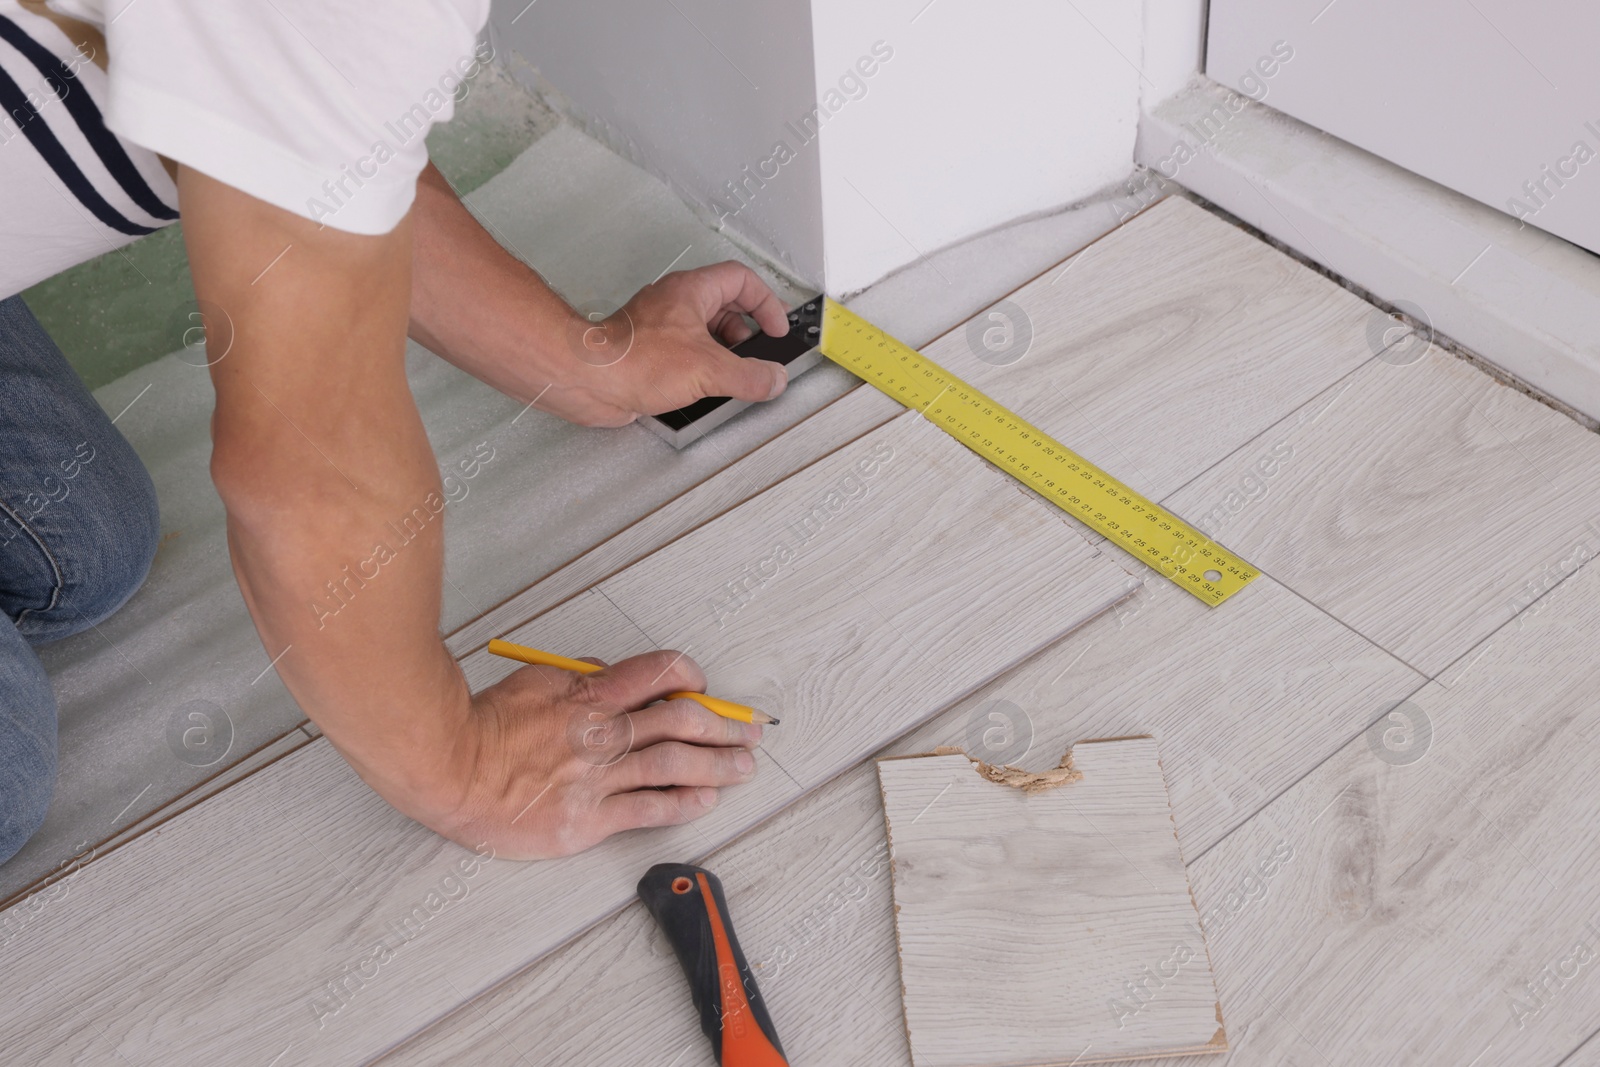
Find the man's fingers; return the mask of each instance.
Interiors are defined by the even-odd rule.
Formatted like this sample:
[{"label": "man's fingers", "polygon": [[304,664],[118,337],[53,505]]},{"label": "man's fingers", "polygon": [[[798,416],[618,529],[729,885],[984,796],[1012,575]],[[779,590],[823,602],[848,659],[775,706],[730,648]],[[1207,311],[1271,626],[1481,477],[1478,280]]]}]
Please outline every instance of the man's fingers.
[{"label": "man's fingers", "polygon": [[737,356],[719,345],[708,342],[706,354],[707,369],[700,378],[699,384],[705,396],[728,396],[752,402],[774,399],[783,392],[787,384],[787,371],[782,365],[771,361]]},{"label": "man's fingers", "polygon": [[761,741],[762,727],[756,724],[747,724],[715,714],[694,701],[680,699],[654,705],[631,714],[635,749],[642,749],[664,741],[672,740],[704,745],[753,747]]},{"label": "man's fingers", "polygon": [[611,795],[602,801],[598,811],[607,835],[630,829],[676,825],[701,817],[715,807],[718,798],[716,789],[705,787],[676,787],[663,790],[650,789]]},{"label": "man's fingers", "polygon": [[615,792],[627,792],[647,787],[692,786],[718,786],[736,784],[749,780],[755,772],[755,758],[748,749],[741,747],[709,747],[667,740],[645,748],[636,748],[607,769],[606,785]]},{"label": "man's fingers", "polygon": [[617,662],[599,672],[584,677],[586,681],[604,701],[611,703],[623,711],[632,711],[662,699],[669,693],[679,691],[704,692],[706,677],[693,659],[681,652],[662,650],[631,657]]},{"label": "man's fingers", "polygon": [[734,346],[755,335],[755,331],[749,326],[743,315],[729,310],[722,315],[720,320],[709,324],[710,332],[728,346]]},{"label": "man's fingers", "polygon": [[714,323],[723,312],[731,310],[751,315],[765,334],[782,337],[788,330],[787,310],[772,291],[749,267],[735,261],[725,261],[684,273],[706,283],[698,288],[702,309],[708,326]]}]

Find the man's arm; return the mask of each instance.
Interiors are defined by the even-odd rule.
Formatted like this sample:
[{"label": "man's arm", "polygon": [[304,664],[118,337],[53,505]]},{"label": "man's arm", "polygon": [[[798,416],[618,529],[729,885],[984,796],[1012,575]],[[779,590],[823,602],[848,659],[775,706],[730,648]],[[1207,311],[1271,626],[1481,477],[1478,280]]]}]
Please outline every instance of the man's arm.
[{"label": "man's arm", "polygon": [[[211,471],[228,513],[228,541],[236,575],[269,656],[299,703],[368,784],[404,813],[463,843],[489,842],[501,855],[542,856],[576,852],[621,829],[683,821],[705,812],[715,802],[715,787],[748,779],[759,730],[716,717],[685,700],[635,710],[673,690],[702,688],[705,679],[691,660],[664,652],[635,657],[588,677],[544,668],[524,668],[474,698],[438,636],[443,532],[440,478],[405,378],[404,355],[412,288],[412,221],[381,237],[358,236],[319,226],[183,167],[178,184],[195,292],[209,312],[208,333],[233,335],[226,353],[210,352],[216,392]],[[592,721],[619,744],[602,761],[571,743],[573,725]]]},{"label": "man's arm", "polygon": [[512,396],[583,425],[623,426],[641,414],[673,410],[706,396],[729,396],[753,402],[775,398],[787,384],[786,372],[779,364],[736,357],[712,337],[736,344],[753,333],[742,317],[749,313],[766,333],[782,336],[788,327],[784,306],[748,267],[732,262],[669,274],[641,291],[620,311],[599,325],[580,318],[530,269],[504,250],[465,208],[442,175],[430,164],[419,178],[413,215],[415,250],[410,335],[449,361]]}]

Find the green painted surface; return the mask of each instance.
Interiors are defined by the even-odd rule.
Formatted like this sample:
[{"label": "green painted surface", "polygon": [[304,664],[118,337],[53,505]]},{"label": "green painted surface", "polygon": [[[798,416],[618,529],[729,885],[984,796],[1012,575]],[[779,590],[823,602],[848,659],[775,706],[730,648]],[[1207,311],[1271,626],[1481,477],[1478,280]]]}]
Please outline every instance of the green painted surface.
[{"label": "green painted surface", "polygon": [[[96,388],[180,348],[194,297],[179,223],[75,267],[23,292],[24,300],[90,388]],[[430,157],[461,194],[472,191],[503,169],[533,142],[557,124],[556,116],[526,90],[498,68],[487,68],[472,81],[451,122],[432,131],[428,139]]]}]

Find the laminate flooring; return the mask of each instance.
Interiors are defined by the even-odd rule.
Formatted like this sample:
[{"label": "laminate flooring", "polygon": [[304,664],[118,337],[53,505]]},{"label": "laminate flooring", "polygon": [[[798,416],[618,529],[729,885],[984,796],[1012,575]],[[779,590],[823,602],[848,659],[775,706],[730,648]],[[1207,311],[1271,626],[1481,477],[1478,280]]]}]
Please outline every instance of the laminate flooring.
[{"label": "laminate flooring", "polygon": [[[782,712],[759,752],[756,781],[724,791],[721,804],[702,820],[661,832],[624,834],[576,857],[530,865],[485,859],[398,816],[363,785],[321,738],[86,868],[9,943],[3,987],[16,1008],[0,1024],[0,1043],[25,1063],[119,1054],[163,1063],[363,1061],[628,903],[639,870],[662,859],[700,856],[765,819],[880,746],[1131,594],[1128,574],[1090,544],[1053,507],[1030,495],[908,411],[611,578],[553,607],[509,635],[532,645],[613,659],[660,646],[694,654],[722,696]],[[75,952],[94,965],[64,973],[58,961]],[[71,1003],[97,1024],[81,1030],[62,1004]],[[863,545],[879,556],[862,567]]]},{"label": "laminate flooring", "polygon": [[[714,690],[802,709],[799,752],[773,748],[736,819],[725,806],[698,827],[586,854],[583,908],[549,890],[540,866],[485,862],[419,938],[319,1023],[315,998],[360,966],[364,944],[414,909],[469,853],[408,825],[360,787],[323,740],[303,746],[81,870],[62,894],[7,913],[5,1047],[24,1062],[257,1062],[527,1063],[712,1062],[669,953],[624,891],[652,859],[697,857],[722,875],[786,1047],[795,1063],[908,1064],[881,810],[868,749],[887,756],[976,740],[1036,768],[1082,739],[1148,733],[1160,743],[1177,833],[1210,950],[1231,1050],[1196,1062],[1255,1064],[1555,1064],[1592,1061],[1600,1004],[1574,947],[1600,912],[1588,770],[1600,755],[1586,712],[1594,689],[1600,440],[1428,345],[1401,346],[1382,312],[1191,203],[1168,199],[1016,291],[994,309],[1029,325],[1032,341],[1020,359],[998,361],[958,327],[924,351],[1262,567],[1264,576],[1218,609],[1207,609],[1108,546],[1065,568],[1016,545],[1047,545],[1068,523],[1002,480],[984,505],[953,505],[948,471],[983,469],[920,439],[881,397],[859,388],[492,610],[451,638],[475,686],[510,668],[477,652],[490,635],[610,657],[673,642],[707,663]],[[927,447],[923,503],[888,523],[867,507],[844,509],[824,529],[861,538],[911,538],[879,588],[814,590],[831,563],[859,584],[868,572],[825,544],[771,581],[732,620],[750,631],[720,646],[716,623],[652,599],[657,590],[688,606],[717,594],[679,580],[644,581],[650,559],[700,560],[714,545],[735,575],[755,550],[748,536],[719,540],[742,512],[770,539],[815,505],[777,506],[784,485],[826,489],[880,432],[901,455]],[[901,718],[848,753],[814,751],[832,693],[825,668],[795,671],[772,652],[779,608],[842,628],[917,681],[880,691]],[[905,601],[903,583],[924,563],[943,578],[997,566],[1009,577],[995,589]],[[1032,625],[1008,671],[994,633]],[[1084,590],[1112,610],[1090,620]]]},{"label": "laminate flooring", "polygon": [[[879,753],[887,756],[994,739],[993,753],[1038,768],[1077,739],[1145,733],[1159,738],[1179,837],[1214,963],[1231,1051],[1180,1062],[1246,1064],[1585,1064],[1596,1061],[1600,1012],[1586,986],[1593,961],[1575,948],[1596,913],[1585,826],[1592,824],[1581,765],[1600,758],[1574,702],[1595,662],[1600,627],[1576,585],[1599,550],[1596,437],[1398,328],[1390,319],[1257,244],[1249,270],[1208,274],[1186,313],[1161,262],[1204,271],[1190,244],[1231,243],[1235,233],[1191,205],[1169,201],[1009,298],[1020,306],[1053,281],[1103,295],[1095,268],[1145,274],[1145,298],[1175,325],[1121,351],[1150,361],[1127,385],[1143,384],[1149,399],[1085,419],[1076,388],[1038,392],[1027,415],[1263,567],[1265,576],[1221,607],[1209,610],[1160,580]],[[794,1063],[909,1064],[886,859],[869,768],[859,767],[708,858],[739,902],[742,934]],[[395,1051],[388,1064],[616,1063],[654,1057],[685,1067],[712,1062],[643,910],[631,907]],[[1194,407],[1300,392],[1295,404],[1264,398],[1257,411],[1201,426],[1199,436],[1259,420],[1262,430],[1227,440],[1225,455],[1181,473],[1182,457],[1158,454],[1162,430]],[[1480,714],[1474,759],[1378,806],[1407,774],[1442,758],[1456,718],[1431,704],[1475,683],[1497,692],[1458,696],[1499,712]],[[1264,275],[1295,291],[1311,336],[1277,324],[1261,332],[1226,328],[1273,303],[1257,294],[1227,302],[1230,280]],[[1141,221],[1186,250],[1125,263]],[[562,1008],[576,998],[606,1017],[631,1022],[603,1032]],[[1554,729],[1565,746],[1560,763],[1533,739]],[[1106,344],[1142,328],[1133,316],[1104,330]],[[1516,835],[1535,814],[1548,829],[1527,841]],[[1015,407],[1019,399],[990,377],[983,387]],[[1119,370],[1092,364],[1114,394]],[[1170,482],[1154,472],[1165,461],[1181,470]],[[1198,393],[1167,388],[1188,374]],[[1352,313],[1325,318],[1319,300]],[[1300,795],[1341,764],[1343,775]],[[1508,872],[1479,883],[1477,867]],[[1128,462],[1140,439],[1149,462]],[[1107,427],[1128,420],[1121,442]]]}]

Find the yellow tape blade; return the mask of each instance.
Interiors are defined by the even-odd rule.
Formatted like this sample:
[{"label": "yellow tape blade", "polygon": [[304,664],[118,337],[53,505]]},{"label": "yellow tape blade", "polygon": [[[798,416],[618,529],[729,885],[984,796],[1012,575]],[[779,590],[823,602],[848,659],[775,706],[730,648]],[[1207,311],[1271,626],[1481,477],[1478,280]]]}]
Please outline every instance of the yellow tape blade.
[{"label": "yellow tape blade", "polygon": [[949,372],[830,299],[825,301],[820,352],[908,408],[919,410],[928,421],[1209,605],[1218,605],[1258,576],[1256,569]]}]

